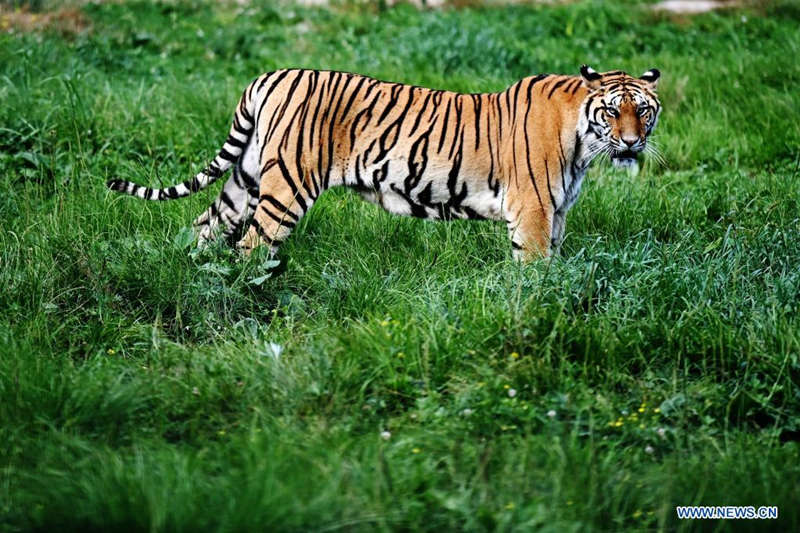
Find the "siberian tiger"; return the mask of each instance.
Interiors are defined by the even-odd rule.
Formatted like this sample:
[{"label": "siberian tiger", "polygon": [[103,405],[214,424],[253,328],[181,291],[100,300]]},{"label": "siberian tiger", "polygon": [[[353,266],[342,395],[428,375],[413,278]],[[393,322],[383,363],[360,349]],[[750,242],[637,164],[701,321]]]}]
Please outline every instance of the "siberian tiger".
[{"label": "siberian tiger", "polygon": [[655,91],[660,72],[652,68],[636,79],[621,71],[599,73],[584,64],[580,76],[542,75],[527,77],[498,93],[464,94],[385,82],[352,73],[293,69],[275,71],[258,77],[246,88],[238,104],[228,138],[218,154],[206,169],[182,184],[157,190],[118,180],[108,182],[109,188],[151,201],[185,197],[211,184],[233,166],[233,172],[217,199],[195,222],[200,243],[216,237],[219,228],[227,238],[251,221],[238,246],[246,252],[261,244],[268,244],[273,255],[323,191],[335,186],[349,186],[392,213],[435,219],[467,218],[505,220],[515,258],[525,260],[549,255],[558,248],[564,234],[566,213],[577,199],[587,167],[596,156],[605,153],[618,165],[632,164],[656,125],[661,107]]}]

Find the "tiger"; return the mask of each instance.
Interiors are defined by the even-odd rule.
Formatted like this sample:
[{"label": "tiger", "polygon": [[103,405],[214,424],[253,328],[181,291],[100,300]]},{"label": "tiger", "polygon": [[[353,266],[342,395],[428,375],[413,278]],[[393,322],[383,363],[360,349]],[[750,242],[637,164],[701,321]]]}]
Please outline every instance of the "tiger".
[{"label": "tiger", "polygon": [[526,77],[500,92],[467,94],[383,81],[354,73],[300,69],[277,70],[259,76],[245,88],[237,105],[226,142],[205,169],[183,183],[161,189],[145,187],[120,179],[107,182],[108,188],[147,200],[165,200],[188,196],[209,186],[234,167],[218,198],[194,221],[199,246],[218,237],[238,236],[237,246],[245,254],[264,244],[272,257],[323,192],[332,187],[347,186],[391,213],[435,220],[482,219],[505,221],[514,259],[525,261],[557,254],[565,233],[566,215],[579,196],[586,171],[594,158],[605,153],[616,166],[631,166],[646,147],[660,115],[661,105],[656,93],[660,70],[653,68],[636,78],[619,69],[601,73],[583,64],[579,76],[544,74]]}]

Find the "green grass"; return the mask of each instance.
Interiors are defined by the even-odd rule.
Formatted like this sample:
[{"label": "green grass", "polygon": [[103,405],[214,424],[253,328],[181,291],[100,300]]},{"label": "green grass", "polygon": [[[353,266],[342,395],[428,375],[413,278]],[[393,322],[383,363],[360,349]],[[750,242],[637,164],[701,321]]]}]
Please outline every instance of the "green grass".
[{"label": "green grass", "polygon": [[[800,11],[791,3],[672,20],[626,3],[424,11],[411,8],[314,10],[260,3],[245,9],[197,1],[87,5],[82,9],[93,30],[82,36],[0,34],[0,518],[0,530],[296,531],[311,530],[751,530],[800,528],[800,386],[800,90]],[[122,178],[150,184],[178,182],[200,169],[224,141],[234,104],[246,83],[263,71],[288,66],[343,69],[404,82],[463,91],[497,90],[528,74],[575,71],[585,61],[598,69],[663,70],[660,92],[664,110],[657,135],[668,166],[645,165],[637,176],[598,165],[589,172],[581,199],[570,214],[562,257],[523,266],[513,263],[503,225],[488,223],[436,223],[390,216],[343,190],[326,193],[283,247],[284,271],[256,285],[264,269],[224,248],[193,252],[181,230],[215,198],[216,188],[184,201],[148,204],[106,192],[105,179]],[[778,523],[677,521],[675,505],[779,505]]]}]

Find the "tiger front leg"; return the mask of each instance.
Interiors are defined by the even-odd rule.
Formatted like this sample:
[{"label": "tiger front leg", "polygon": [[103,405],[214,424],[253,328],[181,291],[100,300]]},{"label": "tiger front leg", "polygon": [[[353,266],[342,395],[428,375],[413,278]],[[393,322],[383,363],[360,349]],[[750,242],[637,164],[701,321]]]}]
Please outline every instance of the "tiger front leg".
[{"label": "tiger front leg", "polygon": [[553,212],[544,209],[528,210],[523,209],[517,216],[508,221],[507,225],[512,245],[514,259],[523,262],[549,257],[551,253],[553,220]]},{"label": "tiger front leg", "polygon": [[555,255],[559,254],[564,237],[566,218],[566,212],[562,211],[554,212],[550,244],[550,251]]}]

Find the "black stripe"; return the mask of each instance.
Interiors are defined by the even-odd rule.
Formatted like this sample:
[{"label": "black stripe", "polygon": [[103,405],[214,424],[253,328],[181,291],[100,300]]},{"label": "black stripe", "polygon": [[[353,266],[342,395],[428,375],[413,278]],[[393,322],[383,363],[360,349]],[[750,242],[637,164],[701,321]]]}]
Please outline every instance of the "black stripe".
[{"label": "black stripe", "polygon": [[238,115],[234,115],[233,128],[238,132],[243,135],[249,136],[252,131],[252,127],[250,128],[246,128],[242,125],[240,123]]},{"label": "black stripe", "polygon": [[[408,91],[410,92],[407,103],[399,116],[383,133],[379,139],[380,150],[373,163],[376,163],[385,157],[392,148],[396,145],[399,140],[403,122],[413,102],[413,88]],[[390,136],[393,136],[393,140],[387,145],[386,143]]]},{"label": "black stripe", "polygon": [[494,180],[494,150],[492,144],[492,136],[490,132],[490,123],[489,116],[490,114],[487,109],[487,136],[488,150],[490,157],[490,167],[487,178],[487,184],[489,189],[493,191],[495,198],[498,194],[500,185],[499,180]]},{"label": "black stripe", "polygon": [[243,93],[240,102],[239,107],[239,111],[246,120],[252,123],[253,121],[253,117],[250,112],[247,108],[246,103],[250,99],[249,92],[252,89],[253,85],[252,83]]},{"label": "black stripe", "polygon": [[473,94],[472,96],[475,113],[475,150],[477,151],[479,147],[480,141],[480,124],[481,102],[481,96]]},{"label": "black stripe", "polygon": [[[409,174],[404,181],[405,192],[410,194],[411,190],[417,186],[427,166],[428,160],[427,153],[430,133],[432,132],[434,126],[432,126],[414,142],[411,147],[408,159]],[[418,155],[420,156],[418,161]]]},{"label": "black stripe", "polygon": [[378,92],[367,107],[357,113],[352,123],[350,130],[350,139],[351,147],[355,146],[356,129],[362,117],[367,116],[366,120],[360,131],[363,131],[366,127],[372,117],[372,112],[382,93]]},{"label": "black stripe", "polygon": [[252,188],[258,189],[259,183],[253,176],[246,172],[242,166],[239,166],[239,171],[242,178],[245,184],[247,189],[254,189]]},{"label": "black stripe", "polygon": [[544,211],[543,205],[533,171],[531,167],[530,158],[530,148],[527,125],[528,125],[528,117],[531,107],[532,102],[531,97],[531,91],[534,84],[532,82],[528,88],[528,104],[525,115],[524,121],[522,126],[523,130],[526,149],[526,157],[525,157],[531,181],[535,191],[542,211]]},{"label": "black stripe", "polygon": [[226,141],[226,143],[243,150],[246,146],[246,141],[241,141],[231,135],[229,135]]},{"label": "black stripe", "polygon": [[546,174],[546,181],[549,195],[551,200],[551,204],[556,211],[556,202],[554,197],[552,191],[550,180],[548,163],[546,158],[544,158],[544,162]]},{"label": "black stripe", "polygon": [[284,102],[276,113],[273,113],[267,128],[266,141],[268,143],[274,134],[283,118],[288,107],[292,102],[294,94],[299,84],[305,73],[305,71],[299,71],[298,75],[293,79],[287,93],[283,97]]},{"label": "black stripe", "polygon": [[437,153],[441,152],[444,142],[446,134],[448,120],[449,118],[450,108],[452,99],[448,98],[447,106],[443,122],[442,131],[441,129],[439,144],[437,149]]},{"label": "black stripe", "polygon": [[[551,75],[544,74],[540,74],[531,79],[531,83],[529,88],[543,80],[544,80],[550,77]],[[541,89],[544,90],[544,84]]]},{"label": "black stripe", "polygon": [[275,80],[268,90],[264,98],[262,105],[266,103],[272,93],[275,89],[280,83],[292,70],[287,69],[282,72]]},{"label": "black stripe", "polygon": [[[222,169],[213,161],[208,166],[204,172],[207,175],[213,178],[219,178],[223,173]],[[195,176],[194,181],[198,180]]]},{"label": "black stripe", "polygon": [[[563,146],[560,133],[558,139],[560,154],[559,158],[560,162],[560,169],[562,185],[562,194],[566,200],[567,190],[565,181],[566,167],[566,157],[564,153]],[[563,201],[562,204],[563,207]]]},{"label": "black stripe", "polygon": [[402,90],[404,86],[400,84],[396,84],[392,87],[391,92],[390,101],[384,109],[377,122],[378,125],[384,120],[395,106],[396,106],[399,95]]},{"label": "black stripe", "polygon": [[382,167],[373,171],[373,186],[376,191],[380,191],[380,185],[385,181],[388,176],[389,161],[387,159]]},{"label": "black stripe", "polygon": [[500,96],[501,95],[497,94],[492,96],[496,97],[495,98],[495,102],[497,110],[498,136],[502,140],[502,107],[500,101]]},{"label": "black stripe", "polygon": [[299,217],[289,210],[289,208],[284,205],[274,197],[267,193],[260,195],[259,200],[262,201],[267,201],[282,213],[284,213],[289,216],[295,221],[299,220]]},{"label": "black stripe", "polygon": [[345,107],[342,111],[341,115],[343,120],[345,119],[353,103],[361,88],[367,79],[366,77],[362,77],[357,85],[354,89]]},{"label": "black stripe", "polygon": [[333,163],[334,155],[334,146],[335,142],[334,135],[334,130],[336,123],[336,119],[340,106],[348,87],[352,80],[353,76],[349,75],[342,88],[329,122],[328,143],[328,159],[323,181],[324,184],[323,189],[327,189],[329,185],[330,175]]},{"label": "black stripe", "polygon": [[308,138],[309,140],[309,150],[313,150],[313,145],[314,129],[321,103],[323,99],[323,92],[331,77],[326,78],[328,79],[323,79],[320,89],[317,92],[318,98],[315,110],[312,116],[312,120],[310,125]]},{"label": "black stripe", "polygon": [[355,170],[356,186],[360,188],[367,188],[361,176],[360,168],[360,157],[362,156],[357,156],[355,163]]},{"label": "black stripe", "polygon": [[[513,108],[512,115],[516,117],[519,92],[522,86],[522,82],[520,82],[516,84],[514,97],[513,102]],[[528,91],[529,96],[528,96],[530,100],[530,91]],[[532,82],[529,87],[530,88],[533,84]]]},{"label": "black stripe", "polygon": [[268,245],[273,246],[279,246],[282,242],[282,240],[277,239],[267,234],[266,231],[256,219],[252,219],[251,226],[255,228],[258,234]]},{"label": "black stripe", "polygon": [[[295,145],[295,163],[298,174],[304,184],[306,175],[303,170],[302,161],[302,151],[304,136],[306,130],[305,125],[310,107],[310,99],[317,87],[319,74],[317,71],[313,71],[309,79],[308,88],[306,95],[301,106],[303,110],[301,115],[298,136]],[[312,179],[312,183],[314,186],[314,192],[312,196],[316,198],[319,194],[319,189],[316,182]]]},{"label": "black stripe", "polygon": [[553,85],[547,97],[549,99],[551,98],[556,90],[566,82],[570,79],[566,78],[559,81],[554,84]]},{"label": "black stripe", "polygon": [[224,189],[223,190],[220,195],[220,200],[228,206],[233,211],[238,213],[238,208],[237,210],[236,206]]},{"label": "black stripe", "polygon": [[259,208],[271,218],[280,225],[284,226],[290,229],[295,228],[295,223],[293,222],[277,216],[271,212],[262,205],[259,205]]},{"label": "black stripe", "polygon": [[[328,85],[328,89],[325,96],[327,100],[324,111],[320,119],[319,128],[319,132],[317,140],[318,153],[317,158],[317,175],[320,180],[324,180],[325,173],[323,172],[324,156],[326,155],[323,149],[328,143],[325,141],[329,138],[324,135],[324,130],[326,126],[326,121],[330,120],[329,124],[333,124],[333,117],[331,117],[332,108],[330,103],[337,93],[344,73],[334,72],[331,76],[333,83]],[[328,159],[333,155],[329,152],[327,155]],[[320,188],[324,190],[325,186],[320,184]]]},{"label": "black stripe", "polygon": [[463,130],[461,127],[461,118],[463,107],[463,103],[459,95],[457,94],[454,99],[454,106],[456,113],[456,121],[454,134],[452,143],[449,151],[448,158],[452,158],[454,149],[459,136],[460,135],[463,139]]},{"label": "black stripe", "polygon": [[419,111],[416,119],[410,132],[409,131],[409,136],[414,134],[420,123],[426,109],[429,101],[433,93],[429,91],[423,103],[422,107]]},{"label": "black stripe", "polygon": [[293,198],[297,201],[303,212],[307,211],[307,205],[305,200],[299,192],[297,186],[292,178],[288,169],[284,163],[282,159],[278,159],[277,163],[281,172],[282,176],[291,189],[293,194]]},{"label": "black stripe", "polygon": [[221,148],[218,154],[219,157],[232,163],[234,163],[238,160],[238,156],[234,155],[229,152],[223,147],[224,148]]},{"label": "black stripe", "polygon": [[[290,70],[285,70],[281,72],[267,91],[256,114],[257,118],[261,116],[264,108],[267,104],[270,96],[280,82],[289,74]],[[266,78],[259,88],[259,92],[266,82]],[[249,131],[245,129],[242,133],[249,133]]]},{"label": "black stripe", "polygon": [[463,129],[459,137],[460,138],[458,150],[456,151],[452,167],[448,174],[448,180],[447,184],[450,197],[446,203],[448,207],[454,206],[458,207],[467,196],[467,186],[465,182],[462,182],[461,192],[457,191],[458,179],[462,162],[464,137]]},{"label": "black stripe", "polygon": [[303,110],[305,106],[304,104],[305,100],[301,100],[301,103],[296,107],[294,112],[285,127],[284,132],[278,145],[280,148],[285,150],[288,146],[289,139],[292,133],[295,133],[298,129],[302,134],[302,128],[295,125],[295,121],[298,115]]},{"label": "black stripe", "polygon": [[[257,92],[258,91],[260,91],[272,75],[273,75],[278,71],[273,71],[266,74],[261,81],[261,82],[258,86]],[[255,81],[258,81],[258,78],[252,82],[255,83]],[[252,97],[252,92],[251,94],[251,99]]]}]

